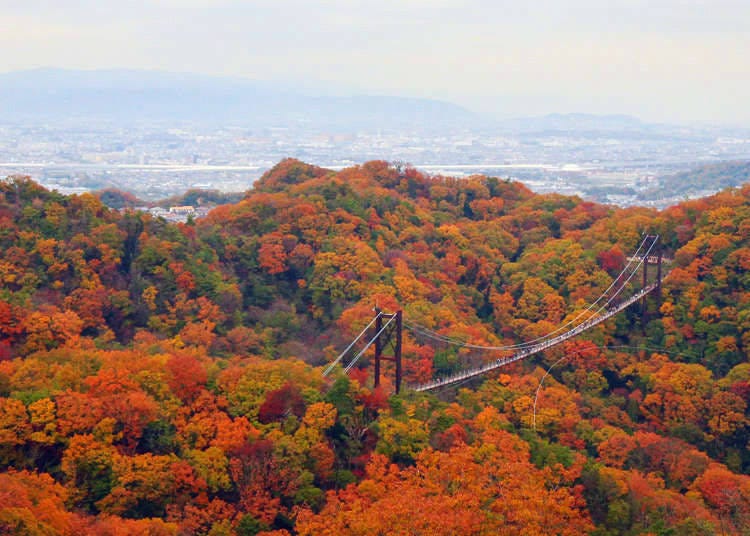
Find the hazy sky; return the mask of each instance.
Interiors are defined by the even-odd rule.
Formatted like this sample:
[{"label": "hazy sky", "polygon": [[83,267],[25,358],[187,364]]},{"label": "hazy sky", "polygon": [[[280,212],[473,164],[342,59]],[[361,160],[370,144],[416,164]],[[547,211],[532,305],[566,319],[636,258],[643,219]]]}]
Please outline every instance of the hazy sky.
[{"label": "hazy sky", "polygon": [[556,112],[630,113],[651,120],[687,120],[750,121],[750,0],[493,0],[387,0],[367,1],[257,0],[0,0],[0,71],[46,67],[85,68],[141,68],[240,76],[259,79],[320,81],[344,91],[431,97],[451,100],[475,110],[510,116]]}]

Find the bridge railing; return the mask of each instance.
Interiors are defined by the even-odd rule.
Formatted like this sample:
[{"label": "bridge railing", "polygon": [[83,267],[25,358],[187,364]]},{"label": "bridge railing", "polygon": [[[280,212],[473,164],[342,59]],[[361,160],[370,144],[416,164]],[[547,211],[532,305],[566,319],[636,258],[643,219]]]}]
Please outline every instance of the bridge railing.
[{"label": "bridge railing", "polygon": [[407,387],[412,390],[420,392],[427,391],[461,382],[468,379],[479,376],[496,369],[531,356],[553,347],[596,326],[605,321],[658,288],[658,284],[652,284],[645,287],[630,297],[611,308],[601,315],[589,319],[562,334],[533,346],[517,352],[510,356],[498,359],[489,363],[448,376],[436,379],[426,383]]}]

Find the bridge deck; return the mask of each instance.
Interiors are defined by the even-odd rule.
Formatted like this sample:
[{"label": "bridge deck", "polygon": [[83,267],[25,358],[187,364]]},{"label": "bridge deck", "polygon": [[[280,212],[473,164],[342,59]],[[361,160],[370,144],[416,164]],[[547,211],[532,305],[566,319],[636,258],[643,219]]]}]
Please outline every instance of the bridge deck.
[{"label": "bridge deck", "polygon": [[485,374],[491,371],[517,361],[524,359],[553,347],[605,321],[658,288],[658,284],[652,284],[645,287],[635,294],[612,308],[600,316],[587,320],[561,335],[529,347],[514,354],[466,371],[459,372],[453,375],[433,380],[424,384],[410,386],[406,388],[420,392],[427,391],[454,384]]}]

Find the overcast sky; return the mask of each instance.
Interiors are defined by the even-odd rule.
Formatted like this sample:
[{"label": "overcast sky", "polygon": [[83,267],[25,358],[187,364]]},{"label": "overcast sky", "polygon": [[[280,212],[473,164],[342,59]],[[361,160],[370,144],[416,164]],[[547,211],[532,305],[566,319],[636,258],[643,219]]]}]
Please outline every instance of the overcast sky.
[{"label": "overcast sky", "polygon": [[305,81],[312,87],[317,81],[343,92],[420,96],[451,100],[476,111],[506,116],[560,112],[630,113],[648,120],[679,120],[750,121],[750,0],[382,0],[372,1],[254,0],[0,0],[0,72],[49,66],[81,69],[138,68],[239,76],[263,80]]}]

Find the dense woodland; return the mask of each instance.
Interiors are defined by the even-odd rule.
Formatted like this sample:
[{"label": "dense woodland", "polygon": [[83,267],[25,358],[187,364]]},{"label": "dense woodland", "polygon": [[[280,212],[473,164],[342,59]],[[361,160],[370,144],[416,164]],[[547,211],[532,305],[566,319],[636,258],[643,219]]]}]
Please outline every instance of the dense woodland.
[{"label": "dense woodland", "polygon": [[219,205],[237,203],[244,197],[242,193],[224,193],[217,190],[191,188],[182,194],[153,202],[145,201],[127,192],[114,188],[107,188],[102,190],[95,191],[94,195],[107,207],[119,210],[129,208],[158,206],[167,208],[171,206],[181,206],[186,205],[212,207]]},{"label": "dense woodland", "polygon": [[665,198],[672,198],[676,196],[693,197],[699,197],[702,192],[711,192],[721,189],[732,187],[739,187],[750,182],[750,161],[728,161],[703,165],[693,169],[676,174],[660,177],[654,187],[638,193],[638,198],[642,200]]},{"label": "dense woodland", "polygon": [[[95,195],[62,196],[20,176],[0,183],[0,533],[36,534],[443,535],[685,535],[750,534],[750,361],[750,185],[663,210],[613,208],[558,195],[535,195],[519,183],[479,176],[462,179],[426,176],[412,169],[375,161],[337,173],[286,159],[260,179],[240,202],[215,209],[204,220],[174,225],[142,213],[110,210]],[[371,319],[373,307],[404,311],[405,317],[444,335],[479,345],[513,344],[548,333],[574,316],[608,287],[644,233],[659,233],[673,263],[660,300],[652,298],[646,323],[635,306],[574,340],[466,386],[436,394],[393,393],[389,381],[376,391],[368,367],[323,379],[321,371]],[[498,356],[437,343],[404,333],[405,381],[414,383]]]}]

